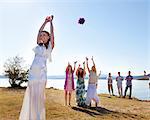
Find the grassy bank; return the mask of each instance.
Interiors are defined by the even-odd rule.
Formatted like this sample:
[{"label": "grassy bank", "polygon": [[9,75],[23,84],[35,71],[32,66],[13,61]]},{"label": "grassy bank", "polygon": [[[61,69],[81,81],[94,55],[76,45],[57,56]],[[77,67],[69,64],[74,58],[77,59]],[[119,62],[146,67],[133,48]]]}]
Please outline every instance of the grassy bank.
[{"label": "grassy bank", "polygon": [[[109,120],[114,119],[118,119],[122,120],[125,119],[136,120],[134,119],[140,120],[144,119],[146,120],[150,119],[150,102],[139,101],[139,100],[135,99],[129,100],[131,99],[125,99],[114,96],[110,98],[105,94],[101,94],[100,97],[100,103],[98,108],[93,107],[89,108],[81,108],[76,106],[75,103],[75,94],[73,94],[72,99],[72,105],[71,107],[67,106],[64,106],[64,91],[60,90],[52,89],[46,89],[46,116],[47,120],[79,120],[77,119],[84,120],[94,120],[105,119]],[[19,90],[4,88],[0,88],[0,120],[18,120],[19,114],[21,107],[24,94],[25,90],[23,90],[19,89]]]}]

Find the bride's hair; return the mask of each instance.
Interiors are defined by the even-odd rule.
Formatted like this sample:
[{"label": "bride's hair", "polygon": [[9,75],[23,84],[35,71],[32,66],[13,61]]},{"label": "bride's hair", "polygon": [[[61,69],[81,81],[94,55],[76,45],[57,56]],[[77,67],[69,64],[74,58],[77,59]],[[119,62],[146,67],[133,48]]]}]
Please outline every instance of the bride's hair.
[{"label": "bride's hair", "polygon": [[42,31],[40,32],[45,32],[49,37],[48,41],[45,43],[38,43],[38,45],[42,46],[43,44],[46,48],[47,49],[48,49],[49,41],[51,40],[50,37],[50,33],[46,31]]}]

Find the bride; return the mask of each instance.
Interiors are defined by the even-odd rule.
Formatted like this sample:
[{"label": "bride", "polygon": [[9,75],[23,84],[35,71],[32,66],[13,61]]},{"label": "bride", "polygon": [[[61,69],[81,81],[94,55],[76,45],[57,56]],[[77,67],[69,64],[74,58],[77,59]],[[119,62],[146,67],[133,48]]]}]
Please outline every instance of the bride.
[{"label": "bride", "polygon": [[[53,16],[50,16],[46,18],[39,31],[37,38],[37,46],[32,50],[35,52],[35,56],[29,71],[29,79],[28,84],[24,97],[22,108],[20,113],[19,120],[44,120],[46,119],[45,114],[45,90],[47,78],[47,73],[46,62],[48,58],[51,62],[51,53],[54,47],[54,37],[53,26],[52,19],[53,21]],[[44,29],[45,25],[49,22],[50,22],[50,33],[46,31],[44,31]]]}]

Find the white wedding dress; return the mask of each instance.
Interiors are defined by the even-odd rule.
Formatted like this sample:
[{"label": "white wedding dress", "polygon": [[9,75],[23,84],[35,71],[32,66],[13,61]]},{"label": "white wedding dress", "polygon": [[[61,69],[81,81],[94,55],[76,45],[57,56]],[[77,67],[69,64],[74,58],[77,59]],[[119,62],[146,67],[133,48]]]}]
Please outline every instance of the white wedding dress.
[{"label": "white wedding dress", "polygon": [[28,85],[25,92],[22,108],[20,113],[19,120],[44,120],[46,119],[45,114],[45,90],[47,78],[47,73],[46,62],[48,57],[51,62],[51,55],[52,49],[51,44],[49,41],[49,45],[47,50],[46,47],[42,46],[39,46],[39,45],[32,50],[35,52],[35,56],[33,62],[29,71],[29,78]]}]

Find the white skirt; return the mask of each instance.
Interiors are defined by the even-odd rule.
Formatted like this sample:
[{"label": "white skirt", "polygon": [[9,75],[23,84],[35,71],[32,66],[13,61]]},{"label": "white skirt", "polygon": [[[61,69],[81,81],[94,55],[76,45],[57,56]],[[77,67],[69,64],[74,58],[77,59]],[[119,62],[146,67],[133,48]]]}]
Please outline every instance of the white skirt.
[{"label": "white skirt", "polygon": [[45,92],[46,80],[29,80],[27,89],[26,89],[24,98],[22,108],[20,114],[19,120],[45,120]]},{"label": "white skirt", "polygon": [[97,91],[96,84],[89,84],[88,86],[86,100],[86,104],[89,105],[93,99],[96,103],[99,103],[99,96],[97,95]]}]

